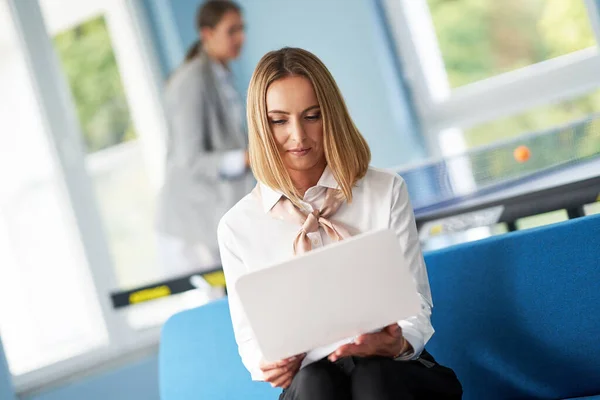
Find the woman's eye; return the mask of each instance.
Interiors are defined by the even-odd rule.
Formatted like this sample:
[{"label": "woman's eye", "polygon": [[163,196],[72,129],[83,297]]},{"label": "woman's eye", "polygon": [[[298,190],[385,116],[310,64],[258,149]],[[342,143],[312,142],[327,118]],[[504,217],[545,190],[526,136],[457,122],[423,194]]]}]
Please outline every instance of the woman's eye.
[{"label": "woman's eye", "polygon": [[282,125],[287,121],[285,120],[271,120],[271,123],[275,125]]},{"label": "woman's eye", "polygon": [[320,119],[321,115],[319,112],[318,114],[308,115],[305,117],[306,119],[311,121],[315,121],[319,119]]}]

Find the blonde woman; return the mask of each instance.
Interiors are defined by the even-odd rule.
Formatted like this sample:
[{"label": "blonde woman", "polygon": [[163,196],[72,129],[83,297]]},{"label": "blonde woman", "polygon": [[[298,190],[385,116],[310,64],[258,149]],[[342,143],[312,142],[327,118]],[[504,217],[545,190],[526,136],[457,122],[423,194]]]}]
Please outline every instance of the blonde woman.
[{"label": "blonde woman", "polygon": [[[331,74],[318,58],[304,49],[286,48],[266,54],[260,61],[251,80],[248,95],[249,149],[252,169],[259,183],[252,193],[245,197],[224,216],[219,226],[218,235],[223,265],[229,288],[229,301],[234,330],[242,360],[255,380],[263,380],[283,389],[281,400],[356,399],[460,399],[462,394],[461,386],[452,370],[439,365],[423,348],[434,332],[430,320],[432,303],[427,275],[405,184],[398,175],[368,167],[371,151],[350,117],[342,97]],[[358,233],[389,227],[395,231],[408,260],[423,301],[420,314],[384,328],[379,332],[361,336],[353,344],[315,349],[309,353],[272,363],[265,362],[256,344],[234,288],[235,281],[244,274]]]}]

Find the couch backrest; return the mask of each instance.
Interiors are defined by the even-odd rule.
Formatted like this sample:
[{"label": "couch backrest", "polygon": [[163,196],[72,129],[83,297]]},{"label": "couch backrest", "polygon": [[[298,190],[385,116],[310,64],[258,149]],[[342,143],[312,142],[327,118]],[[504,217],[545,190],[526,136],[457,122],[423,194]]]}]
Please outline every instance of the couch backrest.
[{"label": "couch backrest", "polygon": [[426,257],[434,304],[432,320],[436,333],[426,348],[440,361],[456,370],[465,390],[465,399],[562,398],[600,394],[600,216],[591,216],[549,226],[508,234],[429,253]]},{"label": "couch backrest", "polygon": [[175,315],[167,321],[162,330],[159,354],[159,380],[161,400],[254,400],[262,400],[277,399],[280,391],[272,388],[268,384],[252,382],[249,374],[241,362],[234,337],[227,300],[224,299],[193,309]]}]

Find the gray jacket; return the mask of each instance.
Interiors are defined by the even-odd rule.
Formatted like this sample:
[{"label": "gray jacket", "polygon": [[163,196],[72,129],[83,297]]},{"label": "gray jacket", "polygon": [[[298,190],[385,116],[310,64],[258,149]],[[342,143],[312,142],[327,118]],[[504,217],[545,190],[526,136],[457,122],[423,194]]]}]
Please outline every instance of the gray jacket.
[{"label": "gray jacket", "polygon": [[160,194],[157,215],[157,228],[160,232],[183,239],[190,244],[201,243],[213,249],[217,249],[216,231],[219,220],[232,206],[251,190],[254,180],[250,172],[236,179],[227,179],[221,176],[220,169],[224,153],[233,150],[245,149],[247,145],[247,136],[243,129],[235,124],[227,104],[219,90],[209,58],[203,54],[182,66],[171,78],[165,90],[165,104],[169,127],[169,131],[165,177],[165,182]]}]

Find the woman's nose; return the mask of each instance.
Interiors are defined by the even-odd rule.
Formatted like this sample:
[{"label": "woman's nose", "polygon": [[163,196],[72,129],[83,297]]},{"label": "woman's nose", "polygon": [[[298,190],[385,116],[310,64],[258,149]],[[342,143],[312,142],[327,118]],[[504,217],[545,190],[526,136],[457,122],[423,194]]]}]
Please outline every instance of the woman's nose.
[{"label": "woman's nose", "polygon": [[295,141],[298,143],[304,142],[303,141],[305,137],[305,133],[304,128],[300,121],[294,121],[290,126],[290,137]]}]

